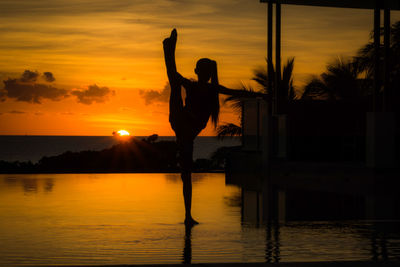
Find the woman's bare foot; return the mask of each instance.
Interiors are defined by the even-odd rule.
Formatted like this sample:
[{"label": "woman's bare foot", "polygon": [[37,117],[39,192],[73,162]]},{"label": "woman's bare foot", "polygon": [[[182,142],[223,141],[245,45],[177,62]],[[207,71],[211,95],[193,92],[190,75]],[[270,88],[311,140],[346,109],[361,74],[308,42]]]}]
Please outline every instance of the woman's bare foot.
[{"label": "woman's bare foot", "polygon": [[200,223],[198,222],[191,217],[187,217],[184,222],[186,224],[184,225],[191,226],[196,225]]},{"label": "woman's bare foot", "polygon": [[177,33],[176,29],[173,29],[171,32],[171,33],[170,37],[164,39],[163,43],[164,49],[168,49],[166,50],[171,51],[175,52],[176,45],[177,39]]}]

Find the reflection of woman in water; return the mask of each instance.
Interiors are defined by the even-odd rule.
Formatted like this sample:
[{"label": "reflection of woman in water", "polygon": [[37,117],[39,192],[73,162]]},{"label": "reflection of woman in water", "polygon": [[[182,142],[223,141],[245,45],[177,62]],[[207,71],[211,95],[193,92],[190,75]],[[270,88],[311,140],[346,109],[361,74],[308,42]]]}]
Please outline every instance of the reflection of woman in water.
[{"label": "reflection of woman in water", "polygon": [[[198,60],[195,71],[198,77],[198,82],[191,81],[183,77],[177,72],[175,60],[175,50],[177,39],[177,31],[174,29],[171,33],[170,37],[165,39],[163,42],[165,62],[169,81],[171,87],[169,109],[170,112],[169,119],[172,129],[175,131],[179,155],[179,160],[181,171],[181,178],[183,182],[183,191],[185,207],[185,224],[190,225],[199,224],[191,217],[191,209],[192,189],[191,176],[193,156],[193,142],[196,137],[206,126],[210,116],[215,127],[218,123],[219,109],[219,93],[233,95],[244,94],[249,96],[249,93],[242,90],[235,90],[226,88],[218,84],[217,65],[215,61],[205,58]],[[186,93],[185,106],[183,103],[181,92],[181,85],[185,88]]]}]

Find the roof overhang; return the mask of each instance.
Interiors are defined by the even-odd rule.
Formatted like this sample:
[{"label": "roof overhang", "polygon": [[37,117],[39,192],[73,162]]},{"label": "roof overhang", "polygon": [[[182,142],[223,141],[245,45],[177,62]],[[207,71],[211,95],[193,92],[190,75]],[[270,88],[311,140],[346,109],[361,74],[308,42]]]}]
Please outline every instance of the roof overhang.
[{"label": "roof overhang", "polygon": [[[274,3],[279,2],[277,3],[292,5],[314,6],[327,7],[349,8],[370,9],[374,9],[376,1],[374,0],[260,0],[260,2],[265,3],[271,2]],[[400,0],[379,0],[380,8],[389,8],[393,10],[400,10]]]}]

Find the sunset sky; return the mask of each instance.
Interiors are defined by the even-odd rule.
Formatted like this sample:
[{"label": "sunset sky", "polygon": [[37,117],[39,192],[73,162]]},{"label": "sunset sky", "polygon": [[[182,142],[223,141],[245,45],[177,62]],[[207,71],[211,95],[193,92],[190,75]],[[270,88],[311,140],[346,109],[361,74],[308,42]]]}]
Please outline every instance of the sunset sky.
[{"label": "sunset sky", "polygon": [[[178,72],[189,78],[195,78],[193,70],[196,61],[203,56],[217,60],[221,84],[233,88],[239,88],[241,83],[249,84],[253,68],[265,64],[266,48],[266,5],[256,0],[203,0],[199,1],[169,0],[57,0],[1,0],[0,5],[0,124],[0,135],[111,135],[113,131],[123,129],[140,136],[156,133],[160,135],[173,135],[168,122],[168,91],[164,90],[167,80],[163,58],[162,41],[174,26],[178,31],[177,60]],[[368,41],[373,22],[373,12],[369,10],[282,6],[282,61],[291,56],[295,57],[295,82],[299,94],[302,90],[302,86],[312,74],[319,74],[328,62],[338,56],[351,56]],[[220,122],[237,122],[237,118],[228,107],[224,105]],[[201,135],[215,135],[214,129],[209,126]],[[392,12],[392,23],[400,18],[399,12]]]}]

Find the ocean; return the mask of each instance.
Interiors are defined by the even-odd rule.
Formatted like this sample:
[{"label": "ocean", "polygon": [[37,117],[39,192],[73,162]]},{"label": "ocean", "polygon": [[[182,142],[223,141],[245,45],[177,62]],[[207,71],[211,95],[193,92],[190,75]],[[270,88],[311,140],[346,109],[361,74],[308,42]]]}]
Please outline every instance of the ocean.
[{"label": "ocean", "polygon": [[[119,139],[113,136],[19,136],[4,136],[0,136],[0,160],[12,162],[15,161],[30,161],[34,163],[38,162],[43,156],[55,156],[63,153],[67,151],[76,152],[89,150],[98,151],[108,148],[120,142]],[[194,160],[201,158],[208,158],[219,148],[225,146],[235,146],[240,145],[240,137],[226,138],[222,141],[214,137],[204,137],[200,136],[195,139],[194,146]],[[175,136],[159,136],[157,140],[175,140]],[[148,136],[137,136],[138,139],[146,138]]]}]

